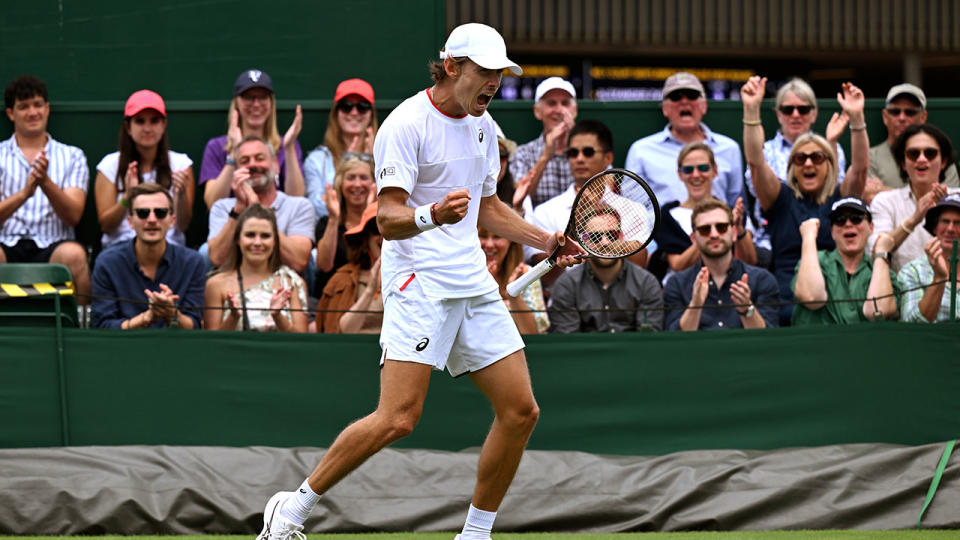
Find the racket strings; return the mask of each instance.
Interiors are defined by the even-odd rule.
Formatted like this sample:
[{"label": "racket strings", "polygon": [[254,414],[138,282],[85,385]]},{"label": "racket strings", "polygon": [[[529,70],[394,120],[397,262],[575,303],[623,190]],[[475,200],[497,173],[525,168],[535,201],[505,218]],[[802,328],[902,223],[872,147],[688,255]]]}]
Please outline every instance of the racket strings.
[{"label": "racket strings", "polygon": [[602,257],[623,257],[640,250],[652,236],[656,221],[656,207],[648,192],[631,178],[618,173],[610,173],[592,178],[583,188],[574,211],[574,234],[583,248],[594,255]]}]

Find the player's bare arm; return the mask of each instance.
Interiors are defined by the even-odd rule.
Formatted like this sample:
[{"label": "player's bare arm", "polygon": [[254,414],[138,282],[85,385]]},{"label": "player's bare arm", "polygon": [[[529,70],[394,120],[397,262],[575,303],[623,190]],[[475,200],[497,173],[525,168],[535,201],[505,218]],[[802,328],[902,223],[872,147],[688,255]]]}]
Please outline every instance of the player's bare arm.
[{"label": "player's bare arm", "polygon": [[[406,205],[409,194],[402,189],[394,187],[383,188],[378,197],[378,207],[377,224],[385,240],[400,240],[410,238],[420,233],[421,229],[417,225],[415,219],[416,210]],[[457,223],[466,216],[470,199],[469,190],[456,190],[449,193],[441,200],[431,204],[429,214],[435,225],[441,225]]]}]

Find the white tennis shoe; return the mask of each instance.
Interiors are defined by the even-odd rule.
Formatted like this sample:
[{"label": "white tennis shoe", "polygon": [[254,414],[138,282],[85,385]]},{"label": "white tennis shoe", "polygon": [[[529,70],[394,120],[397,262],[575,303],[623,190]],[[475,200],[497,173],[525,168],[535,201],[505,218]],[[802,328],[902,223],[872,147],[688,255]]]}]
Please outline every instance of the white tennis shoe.
[{"label": "white tennis shoe", "polygon": [[264,512],[264,526],[257,540],[306,540],[306,535],[302,532],[303,526],[295,523],[283,517],[280,513],[280,508],[282,504],[293,492],[285,492],[281,491],[273,495],[267,502]]},{"label": "white tennis shoe", "polygon": [[[454,540],[461,540],[461,535],[459,534],[457,534]],[[488,536],[486,540],[492,540],[492,538]]]}]

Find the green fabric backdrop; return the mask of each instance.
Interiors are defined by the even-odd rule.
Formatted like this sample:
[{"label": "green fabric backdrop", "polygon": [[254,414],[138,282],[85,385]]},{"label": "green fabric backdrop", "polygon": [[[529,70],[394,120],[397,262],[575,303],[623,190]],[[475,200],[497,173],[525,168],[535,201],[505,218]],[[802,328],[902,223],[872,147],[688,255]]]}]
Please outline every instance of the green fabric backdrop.
[{"label": "green fabric backdrop", "polygon": [[[756,449],[875,442],[917,445],[955,438],[960,432],[960,364],[956,325],[883,324],[687,334],[658,333],[529,336],[527,352],[542,416],[530,448],[649,456],[690,449]],[[345,424],[373,410],[377,400],[379,346],[372,336],[270,335],[176,331],[100,331],[67,329],[64,334],[64,372],[68,442],[72,445],[212,445],[327,446]],[[54,329],[0,327],[0,419],[0,448],[62,445],[58,364]],[[469,380],[435,373],[419,429],[396,446],[454,450],[480,445],[493,413]]]}]

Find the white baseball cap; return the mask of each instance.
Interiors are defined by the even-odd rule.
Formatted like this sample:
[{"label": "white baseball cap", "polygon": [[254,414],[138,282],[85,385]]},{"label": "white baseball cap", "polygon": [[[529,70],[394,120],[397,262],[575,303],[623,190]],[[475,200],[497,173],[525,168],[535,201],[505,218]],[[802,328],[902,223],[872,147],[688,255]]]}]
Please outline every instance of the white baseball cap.
[{"label": "white baseball cap", "polygon": [[509,69],[517,76],[522,75],[522,68],[507,57],[505,43],[501,35],[492,27],[478,23],[467,23],[454,28],[451,32],[440,54],[441,59],[448,57],[454,58],[467,57],[481,67],[488,69]]},{"label": "white baseball cap", "polygon": [[552,76],[542,81],[537,87],[535,93],[535,102],[538,102],[547,92],[557,89],[562,90],[568,93],[571,97],[576,98],[576,92],[574,86],[568,81],[556,76]]}]

